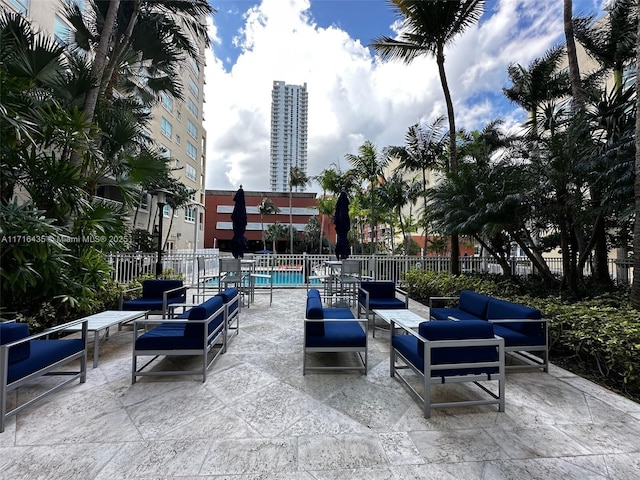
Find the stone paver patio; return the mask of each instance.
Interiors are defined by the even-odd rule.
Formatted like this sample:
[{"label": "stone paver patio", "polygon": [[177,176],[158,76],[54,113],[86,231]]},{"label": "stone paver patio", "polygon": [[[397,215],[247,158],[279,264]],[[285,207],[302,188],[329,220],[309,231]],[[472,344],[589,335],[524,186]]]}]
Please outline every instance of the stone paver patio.
[{"label": "stone paver patio", "polygon": [[[466,479],[640,479],[640,405],[554,366],[549,372],[508,373],[506,388],[506,412],[499,414],[494,406],[435,410],[429,420],[399,382],[389,377],[387,333],[380,331],[370,341],[370,363],[368,376],[355,373],[302,373],[302,340],[305,290],[275,290],[273,306],[268,306],[268,297],[256,296],[256,303],[241,312],[240,334],[230,340],[228,351],[214,363],[205,384],[195,377],[141,378],[131,386],[131,330],[114,333],[101,347],[99,367],[89,370],[86,384],[74,384],[9,420],[5,433],[0,434],[0,477],[4,479],[142,479],[181,478],[272,479]],[[441,386],[437,395],[464,396],[467,386]],[[20,397],[32,396],[34,387],[19,390]],[[313,361],[324,362],[331,358],[316,357]]]}]

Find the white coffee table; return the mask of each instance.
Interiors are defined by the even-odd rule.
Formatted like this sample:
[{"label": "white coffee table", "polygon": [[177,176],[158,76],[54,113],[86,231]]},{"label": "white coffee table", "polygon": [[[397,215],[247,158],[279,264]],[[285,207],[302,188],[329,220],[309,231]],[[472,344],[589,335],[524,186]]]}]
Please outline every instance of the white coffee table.
[{"label": "white coffee table", "polygon": [[[99,332],[104,330],[105,332],[103,339],[109,338],[109,328],[117,325],[119,331],[123,324],[130,322],[134,320],[145,316],[148,311],[130,311],[109,310],[85,317],[83,320],[87,320],[87,330],[94,333],[94,349],[93,368],[96,368],[98,364],[98,359],[100,339]],[[78,324],[65,330],[66,331],[82,331],[82,324]]]},{"label": "white coffee table", "polygon": [[420,323],[427,321],[429,321],[429,319],[415,313],[408,309],[374,309],[373,312],[385,321],[390,324],[392,319],[398,325],[408,329],[418,330]]}]

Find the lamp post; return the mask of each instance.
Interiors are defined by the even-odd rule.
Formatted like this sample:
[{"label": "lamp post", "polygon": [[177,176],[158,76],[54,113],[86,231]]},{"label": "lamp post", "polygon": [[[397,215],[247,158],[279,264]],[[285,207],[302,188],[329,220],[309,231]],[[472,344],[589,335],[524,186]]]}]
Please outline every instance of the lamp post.
[{"label": "lamp post", "polygon": [[189,203],[189,206],[196,208],[196,216],[194,224],[194,241],[193,250],[194,266],[192,278],[192,282],[193,284],[197,283],[197,273],[198,269],[197,262],[197,254],[199,222],[198,223],[199,215],[200,211],[199,210],[200,206],[203,210],[203,214],[205,209],[205,205],[201,203],[194,200]]},{"label": "lamp post", "polygon": [[163,267],[162,264],[162,254],[163,250],[162,246],[163,228],[163,211],[169,197],[171,197],[171,192],[162,188],[149,191],[150,194],[156,197],[159,218],[158,225],[157,259],[156,266],[156,278],[159,278],[162,274]]}]

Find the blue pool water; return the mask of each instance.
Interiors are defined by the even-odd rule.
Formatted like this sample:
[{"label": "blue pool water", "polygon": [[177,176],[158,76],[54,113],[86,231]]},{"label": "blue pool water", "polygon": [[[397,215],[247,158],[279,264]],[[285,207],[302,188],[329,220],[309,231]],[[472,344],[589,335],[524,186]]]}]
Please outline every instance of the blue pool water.
[{"label": "blue pool water", "polygon": [[[298,271],[292,271],[276,270],[271,272],[273,276],[273,281],[274,287],[282,287],[301,286],[305,284],[302,272]],[[258,286],[265,286],[269,285],[268,279],[262,278],[256,278],[254,283]],[[312,285],[319,285],[322,283],[318,280],[314,279],[309,282]],[[257,271],[255,272],[265,274],[270,273],[267,271]],[[217,280],[211,280],[210,283],[217,284]]]}]

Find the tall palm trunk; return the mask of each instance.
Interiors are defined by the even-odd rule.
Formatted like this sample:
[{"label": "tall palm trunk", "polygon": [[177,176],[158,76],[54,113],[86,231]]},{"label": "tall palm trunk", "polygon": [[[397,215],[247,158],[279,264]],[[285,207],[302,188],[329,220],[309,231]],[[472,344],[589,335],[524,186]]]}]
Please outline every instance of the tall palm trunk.
[{"label": "tall palm trunk", "polygon": [[104,72],[107,65],[108,50],[111,43],[111,38],[115,25],[120,3],[120,0],[110,0],[108,10],[102,30],[98,47],[95,56],[92,71],[98,83],[92,87],[86,95],[84,104],[85,120],[88,122],[92,122],[100,90]]},{"label": "tall palm trunk", "polygon": [[[442,87],[447,109],[449,128],[449,169],[452,174],[456,174],[458,169],[456,141],[456,130],[453,104],[446,76],[444,65],[445,59],[443,45],[438,45],[436,58]],[[459,258],[460,254],[459,239],[457,235],[451,235],[451,252],[450,256],[451,266],[451,273],[454,275],[460,275],[460,269]]]},{"label": "tall palm trunk", "polygon": [[[635,163],[634,197],[635,203],[635,216],[633,244],[634,256],[633,255],[634,275],[630,295],[630,303],[633,308],[640,311],[640,220],[640,188],[640,115],[636,115],[636,125],[635,140],[636,144]],[[636,44],[636,65],[640,65],[640,22],[638,22],[638,26]],[[640,76],[636,75],[636,92],[640,92]],[[636,107],[638,112],[640,112],[640,95],[636,95]]]}]

